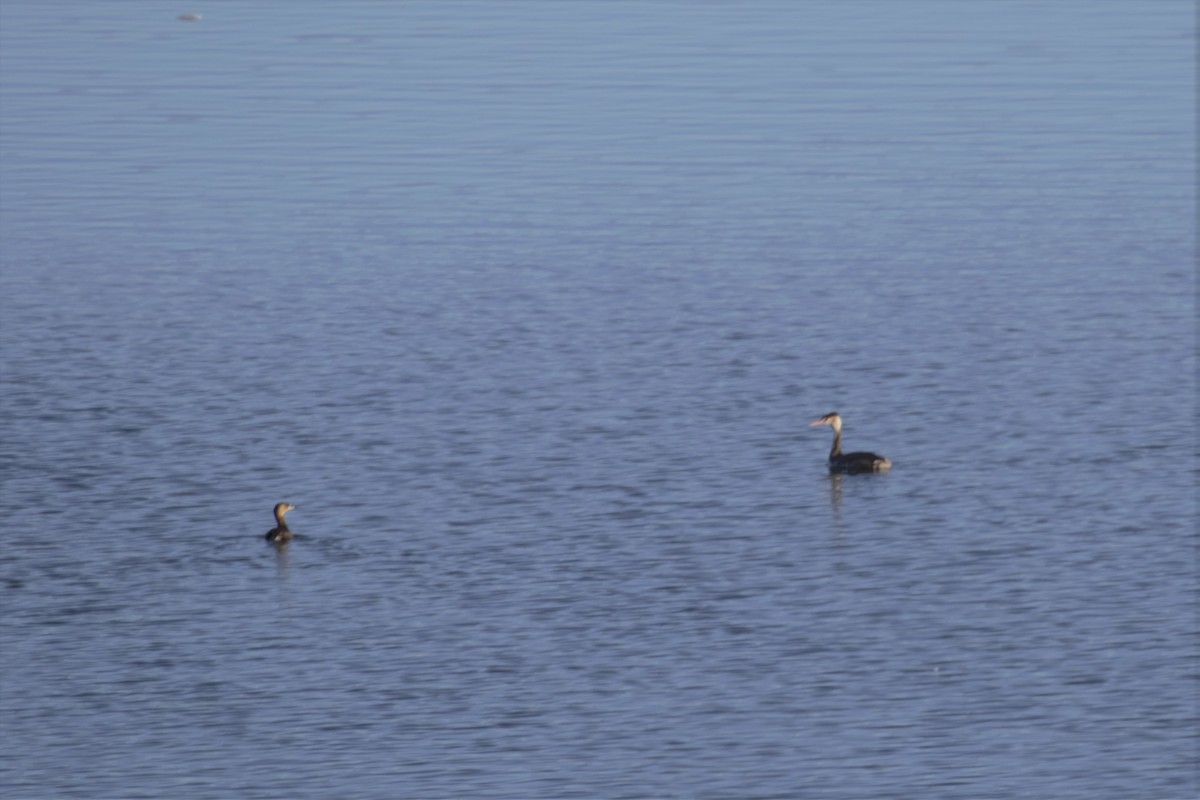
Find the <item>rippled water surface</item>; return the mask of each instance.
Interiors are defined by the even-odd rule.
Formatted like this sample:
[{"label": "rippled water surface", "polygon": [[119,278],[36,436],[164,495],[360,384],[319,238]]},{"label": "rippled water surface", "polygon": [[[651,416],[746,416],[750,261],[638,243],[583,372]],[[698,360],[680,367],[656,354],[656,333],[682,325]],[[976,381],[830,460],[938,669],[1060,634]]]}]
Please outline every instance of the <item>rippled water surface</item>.
[{"label": "rippled water surface", "polygon": [[[0,531],[0,789],[11,798],[1190,798],[1197,788],[1194,9],[1190,2],[508,2],[107,4],[10,0],[0,7],[0,295],[3,527]],[[847,447],[882,451],[896,463],[890,476],[827,477],[828,431],[806,423],[835,408],[845,417]],[[279,550],[262,540],[276,501],[290,500],[296,540]]]}]

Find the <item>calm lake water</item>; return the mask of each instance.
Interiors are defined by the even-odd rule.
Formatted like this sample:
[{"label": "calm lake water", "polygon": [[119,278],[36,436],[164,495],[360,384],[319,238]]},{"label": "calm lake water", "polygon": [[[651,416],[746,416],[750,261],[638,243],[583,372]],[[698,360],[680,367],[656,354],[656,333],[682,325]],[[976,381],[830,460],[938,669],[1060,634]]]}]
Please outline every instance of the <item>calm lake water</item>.
[{"label": "calm lake water", "polygon": [[[0,789],[6,798],[1178,798],[1197,795],[1197,726],[1194,4],[1187,2],[591,2],[99,3],[8,0],[0,8],[0,296],[3,529],[0,533]],[[847,448],[877,450],[896,462],[891,475],[830,479],[824,467],[831,434],[806,423],[836,408],[845,417]],[[295,540],[280,550],[262,540],[277,501],[292,501]]]}]

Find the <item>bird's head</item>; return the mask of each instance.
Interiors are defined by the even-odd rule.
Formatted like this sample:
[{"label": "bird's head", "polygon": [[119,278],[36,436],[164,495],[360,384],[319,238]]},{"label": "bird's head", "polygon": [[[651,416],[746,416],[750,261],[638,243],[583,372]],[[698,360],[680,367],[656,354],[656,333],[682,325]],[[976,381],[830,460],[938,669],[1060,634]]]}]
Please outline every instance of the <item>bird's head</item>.
[{"label": "bird's head", "polygon": [[831,412],[810,423],[810,427],[826,426],[830,426],[836,431],[840,431],[841,427],[841,416],[836,412]]}]

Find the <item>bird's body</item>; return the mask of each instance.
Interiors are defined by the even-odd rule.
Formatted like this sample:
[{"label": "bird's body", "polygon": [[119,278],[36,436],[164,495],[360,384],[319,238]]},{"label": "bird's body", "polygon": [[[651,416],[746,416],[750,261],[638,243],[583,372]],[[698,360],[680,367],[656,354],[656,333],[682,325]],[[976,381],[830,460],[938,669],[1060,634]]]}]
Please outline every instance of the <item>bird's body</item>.
[{"label": "bird's body", "polygon": [[280,502],[274,508],[274,515],[277,525],[265,534],[266,540],[279,543],[288,541],[293,538],[293,534],[288,527],[285,520],[285,515],[296,507],[288,503]]},{"label": "bird's body", "polygon": [[892,465],[890,460],[877,454],[865,451],[846,453],[841,452],[841,437],[842,421],[838,412],[832,412],[811,423],[812,427],[828,425],[833,428],[835,437],[828,461],[828,466],[830,474],[856,474],[888,471]]}]

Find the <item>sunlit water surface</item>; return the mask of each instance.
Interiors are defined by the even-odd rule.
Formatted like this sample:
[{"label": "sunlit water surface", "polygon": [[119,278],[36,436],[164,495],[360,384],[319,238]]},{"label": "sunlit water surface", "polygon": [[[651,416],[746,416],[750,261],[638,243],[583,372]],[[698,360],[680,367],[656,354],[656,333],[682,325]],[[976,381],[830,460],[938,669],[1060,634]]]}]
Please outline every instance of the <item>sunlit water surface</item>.
[{"label": "sunlit water surface", "polygon": [[[10,798],[1189,798],[1197,793],[1193,5],[1187,2],[437,3],[8,3],[0,7],[2,440],[0,788]],[[896,462],[890,476],[828,478],[829,432],[806,424],[834,408],[844,415],[848,448],[878,450]],[[290,500],[297,540],[279,550],[261,540],[275,501]]]}]

